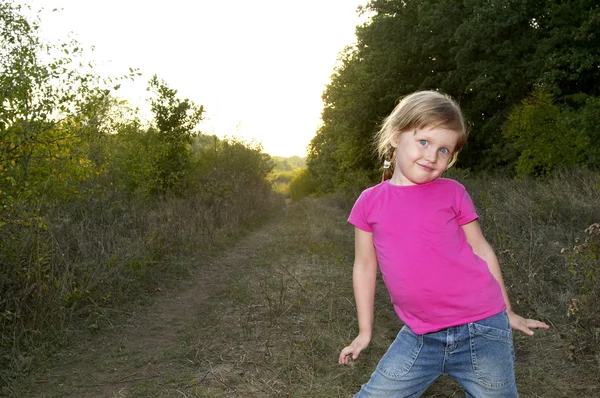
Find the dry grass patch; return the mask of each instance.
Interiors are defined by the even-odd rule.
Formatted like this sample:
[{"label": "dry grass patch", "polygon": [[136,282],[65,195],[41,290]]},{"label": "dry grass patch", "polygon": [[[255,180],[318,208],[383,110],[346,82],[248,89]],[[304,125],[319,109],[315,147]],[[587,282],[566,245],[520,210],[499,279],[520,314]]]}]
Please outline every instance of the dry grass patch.
[{"label": "dry grass patch", "polygon": [[[357,329],[351,282],[353,247],[353,231],[346,221],[348,210],[325,200],[306,200],[289,207],[287,217],[261,253],[249,259],[249,271],[231,284],[229,293],[219,299],[214,308],[220,315],[220,323],[207,328],[197,324],[193,334],[202,337],[189,342],[203,353],[199,358],[207,369],[218,369],[212,373],[206,370],[198,378],[198,389],[212,392],[204,396],[245,396],[350,397],[366,381],[401,326],[389,302],[389,298],[381,281],[378,286],[374,335],[371,345],[358,362],[348,367],[340,367],[335,363],[339,350],[355,337]],[[577,294],[576,287],[568,277],[568,268],[557,268],[566,262],[559,249],[575,241],[576,231],[596,216],[598,208],[582,195],[594,195],[597,191],[581,189],[568,185],[572,196],[552,195],[546,181],[533,186],[531,182],[501,181],[496,185],[480,180],[466,181],[473,193],[486,233],[499,252],[516,309],[525,315],[537,316],[553,324],[553,330],[538,332],[534,338],[515,333],[517,381],[523,397],[550,397],[593,396],[597,393],[598,365],[588,356],[570,357],[573,342],[563,297]],[[427,391],[426,397],[462,396],[462,390],[450,378],[442,378]]]},{"label": "dry grass patch", "polygon": [[355,337],[357,329],[352,289],[351,274],[353,258],[353,229],[346,221],[346,211],[326,200],[306,200],[289,207],[285,219],[265,244],[263,250],[248,258],[247,271],[231,281],[229,289],[210,302],[211,310],[218,314],[218,323],[207,323],[201,320],[188,330],[189,352],[196,351],[200,369],[195,375],[198,385],[190,386],[185,392],[194,396],[218,397],[222,396],[257,397],[348,397],[354,394],[369,375],[401,326],[389,303],[389,298],[381,282],[378,288],[378,302],[374,338],[369,350],[362,355],[360,361],[348,367],[337,366],[338,351]]},{"label": "dry grass patch", "polygon": [[[378,283],[373,341],[357,362],[345,367],[337,366],[338,351],[356,337],[357,325],[352,288],[353,229],[346,221],[351,201],[307,199],[287,207],[284,215],[232,246],[220,257],[198,269],[189,282],[180,288],[179,302],[159,304],[150,320],[140,324],[139,330],[151,333],[153,325],[170,328],[169,332],[156,330],[154,347],[131,350],[114,340],[109,345],[123,352],[110,358],[98,371],[112,391],[127,397],[351,397],[366,380],[401,327],[382,282]],[[599,395],[600,368],[593,333],[598,320],[593,306],[597,287],[581,276],[581,270],[597,270],[595,235],[584,233],[585,227],[600,214],[596,198],[600,188],[593,188],[596,176],[590,175],[578,185],[572,179],[565,182],[568,192],[559,190],[558,182],[498,181],[494,184],[484,178],[463,179],[476,203],[486,235],[497,251],[504,268],[505,279],[515,308],[520,314],[540,317],[553,325],[551,331],[538,331],[534,338],[515,333],[517,383],[522,397],[590,397]],[[452,380],[443,377],[427,391],[425,397],[456,397],[464,394]],[[122,375],[132,377],[124,381],[109,374],[112,365],[123,366]],[[130,333],[128,339],[135,340],[145,336],[138,331]],[[177,322],[168,321],[176,310],[179,314]],[[574,298],[578,300],[579,310],[570,307]],[[69,379],[63,391],[83,391],[68,388]],[[70,396],[111,396],[78,394]]]}]

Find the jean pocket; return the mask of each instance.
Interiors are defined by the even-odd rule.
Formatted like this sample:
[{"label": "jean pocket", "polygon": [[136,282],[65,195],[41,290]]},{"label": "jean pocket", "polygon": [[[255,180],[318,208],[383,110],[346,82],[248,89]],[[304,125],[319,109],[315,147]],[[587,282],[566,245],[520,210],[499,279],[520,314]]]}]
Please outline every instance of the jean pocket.
[{"label": "jean pocket", "polygon": [[488,318],[478,322],[469,323],[472,362],[474,372],[480,384],[489,388],[503,388],[515,382],[514,371],[514,350],[512,337],[512,333],[508,319],[504,312],[493,317]]},{"label": "jean pocket", "polygon": [[406,326],[404,326],[379,363],[376,369],[382,374],[391,379],[398,379],[403,377],[408,373],[415,363],[423,346],[423,336],[415,334]]},{"label": "jean pocket", "polygon": [[512,343],[512,332],[509,319],[507,313],[504,311],[498,314],[470,324],[475,329],[476,333],[493,340],[508,340]]}]

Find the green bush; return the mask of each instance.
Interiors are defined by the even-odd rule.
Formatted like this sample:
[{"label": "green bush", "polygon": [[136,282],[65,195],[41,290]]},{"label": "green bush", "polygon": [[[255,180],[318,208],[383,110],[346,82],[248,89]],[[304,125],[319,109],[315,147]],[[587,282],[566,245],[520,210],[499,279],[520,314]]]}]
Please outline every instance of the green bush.
[{"label": "green bush", "polygon": [[568,110],[555,104],[551,93],[543,87],[537,87],[530,97],[525,100],[511,112],[503,135],[513,143],[514,147],[519,154],[516,170],[518,176],[532,175],[537,176],[549,175],[559,168],[570,167],[583,164],[585,157],[584,152],[586,148],[587,138],[584,132],[577,128],[579,123],[573,123],[573,119]]},{"label": "green bush", "polygon": [[585,148],[584,152],[585,156],[584,160],[586,165],[597,168],[600,163],[600,145],[596,144],[600,142],[600,97],[593,97],[583,96],[585,102],[581,109],[575,113],[578,121],[578,127],[586,137]]},{"label": "green bush", "polygon": [[316,192],[316,183],[310,173],[308,169],[301,169],[293,178],[289,185],[290,198],[293,200],[298,200],[304,197],[306,197]]}]

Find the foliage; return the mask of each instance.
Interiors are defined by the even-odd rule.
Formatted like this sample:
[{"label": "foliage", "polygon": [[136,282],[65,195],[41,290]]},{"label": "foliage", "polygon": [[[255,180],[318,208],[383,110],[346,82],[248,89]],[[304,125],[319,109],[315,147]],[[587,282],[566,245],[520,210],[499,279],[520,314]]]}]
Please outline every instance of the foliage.
[{"label": "foliage", "polygon": [[299,169],[294,169],[296,170],[279,171],[279,172],[274,171],[271,175],[270,179],[273,183],[288,184],[289,184],[296,174],[298,173]]},{"label": "foliage", "polygon": [[316,184],[314,179],[311,175],[308,169],[304,168],[299,170],[294,176],[292,180],[289,185],[290,198],[295,201],[308,196],[316,192]]},{"label": "foliage", "polygon": [[283,171],[293,171],[300,168],[306,167],[306,159],[301,157],[297,156],[286,157],[272,156],[272,159],[274,163],[274,172]]},{"label": "foliage", "polygon": [[[98,114],[102,113],[110,91],[101,79],[93,73],[92,65],[83,65],[81,58],[82,50],[76,41],[57,44],[44,43],[37,35],[39,20],[28,20],[21,12],[21,7],[9,1],[0,4],[0,105],[0,178],[2,194],[0,201],[16,196],[27,197],[34,195],[53,195],[67,188],[74,194],[78,193],[76,185],[96,171],[80,149],[90,144],[102,126],[96,123]],[[138,72],[130,68],[130,73],[123,77],[131,78]]]},{"label": "foliage", "polygon": [[[371,15],[369,22],[357,28],[357,44],[345,49],[324,93],[323,124],[310,143],[307,163],[317,183],[318,191],[325,193],[341,188],[349,191],[366,179],[373,182],[378,179],[379,169],[372,145],[372,139],[384,117],[389,114],[400,97],[416,90],[433,89],[449,93],[459,102],[471,126],[471,132],[468,144],[461,154],[458,166],[479,170],[514,170],[519,163],[519,173],[544,173],[558,165],[555,160],[538,164],[540,156],[534,155],[537,160],[523,163],[528,151],[539,153],[539,149],[515,145],[503,133],[503,128],[515,106],[529,97],[535,97],[534,88],[543,85],[552,96],[560,111],[553,116],[560,130],[572,132],[581,127],[580,113],[592,118],[600,83],[597,67],[600,62],[600,42],[597,37],[600,24],[600,6],[592,0],[580,0],[572,2],[508,1],[503,2],[446,0],[440,1],[416,0],[373,0],[363,10]],[[586,155],[569,155],[576,165],[595,165],[586,156],[596,157],[599,140],[593,140],[585,151]],[[586,137],[597,136],[597,128],[587,130]],[[589,101],[573,101],[577,96],[589,98]]]},{"label": "foliage", "polygon": [[[75,331],[83,327],[96,330],[108,318],[107,311],[155,286],[160,281],[180,276],[183,268],[179,261],[193,249],[210,250],[221,238],[233,236],[282,204],[272,194],[267,177],[273,167],[272,161],[259,145],[231,138],[221,139],[200,134],[196,129],[205,109],[177,96],[177,92],[155,76],[149,81],[150,101],[155,120],[145,122],[112,96],[107,81],[94,73],[93,66],[80,65],[81,48],[76,43],[46,44],[37,35],[39,21],[26,18],[20,7],[8,1],[0,5],[0,237],[0,386],[42,365],[51,352]],[[136,76],[137,71],[131,68],[129,73],[108,82]]]},{"label": "foliage", "polygon": [[289,184],[297,173],[302,169],[306,167],[305,159],[298,156],[293,156],[288,158],[273,156],[272,159],[274,163],[273,171],[268,175],[268,179],[271,183],[274,191],[285,195],[289,195]]},{"label": "foliage", "polygon": [[148,135],[156,135],[157,151],[153,160],[155,180],[154,189],[160,193],[181,190],[182,185],[190,166],[191,145],[195,134],[194,130],[201,120],[204,110],[203,106],[197,106],[188,99],[181,100],[176,97],[177,91],[169,88],[165,82],[159,80],[155,74],[150,80],[148,90],[154,93],[150,100],[151,109],[154,114],[155,129],[149,130]]},{"label": "foliage", "polygon": [[573,166],[582,163],[584,151],[589,144],[582,131],[571,126],[566,112],[553,102],[553,96],[542,88],[537,88],[531,96],[522,102],[522,104],[514,109],[509,116],[505,134],[508,139],[514,142],[515,149],[520,154],[516,166],[517,175],[547,175],[559,168],[566,166]]},{"label": "foliage", "polygon": [[155,174],[156,166],[152,163],[158,156],[158,142],[156,134],[149,134],[148,129],[143,127],[142,122],[135,117],[129,120],[123,118],[112,125],[113,134],[103,136],[107,168],[106,172],[103,176],[105,185],[109,185],[112,190],[126,193],[131,196],[151,196],[152,192],[160,191],[154,184],[156,180]]},{"label": "foliage", "polygon": [[596,145],[600,140],[600,96],[590,96],[580,95],[575,97],[577,97],[581,106],[576,107],[576,110],[572,111],[572,117],[575,121],[575,129],[579,130],[582,137],[585,141],[584,156],[583,164],[591,168],[596,167],[600,164],[600,145]]}]

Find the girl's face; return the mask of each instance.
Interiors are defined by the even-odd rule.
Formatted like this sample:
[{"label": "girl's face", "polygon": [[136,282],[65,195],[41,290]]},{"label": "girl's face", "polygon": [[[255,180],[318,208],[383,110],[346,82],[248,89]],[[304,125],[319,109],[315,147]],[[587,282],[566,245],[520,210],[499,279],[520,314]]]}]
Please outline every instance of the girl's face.
[{"label": "girl's face", "polygon": [[390,182],[395,185],[412,185],[428,183],[440,177],[445,170],[452,156],[459,138],[459,133],[452,130],[436,127],[423,127],[425,128],[402,132],[392,140],[392,146],[396,148],[396,163],[394,173]]}]

